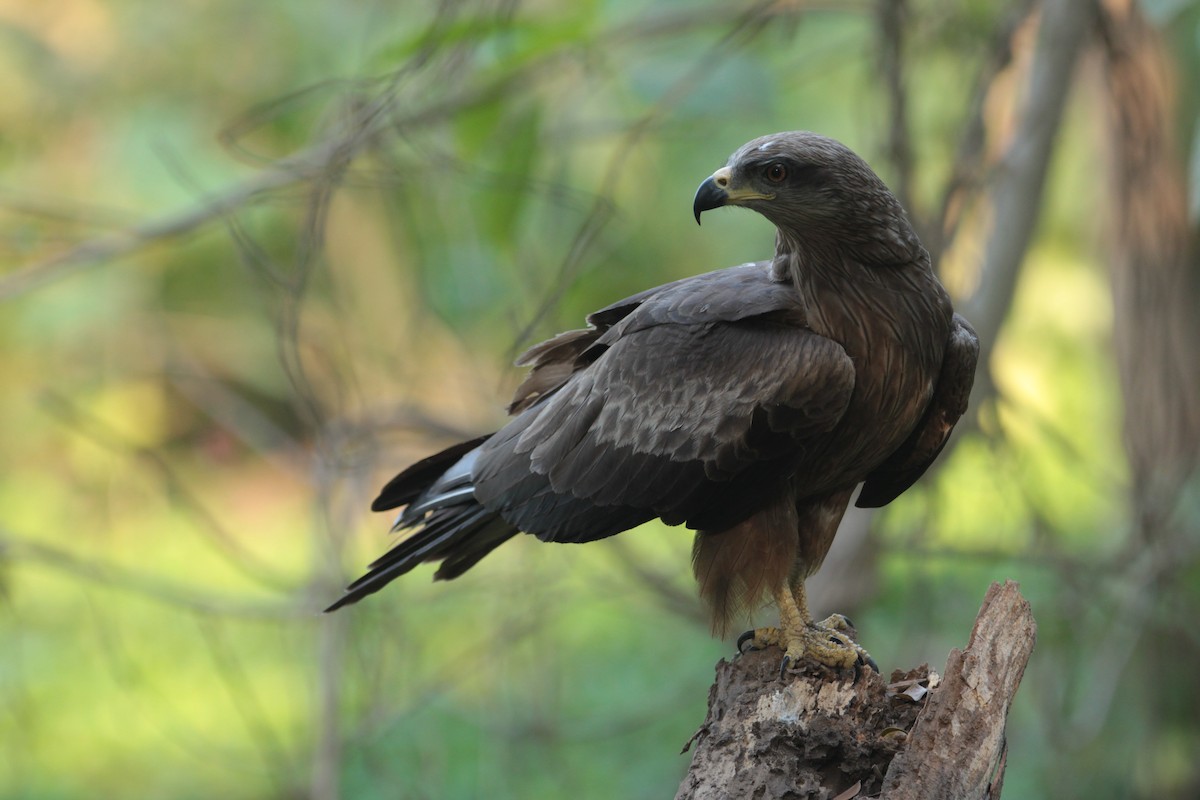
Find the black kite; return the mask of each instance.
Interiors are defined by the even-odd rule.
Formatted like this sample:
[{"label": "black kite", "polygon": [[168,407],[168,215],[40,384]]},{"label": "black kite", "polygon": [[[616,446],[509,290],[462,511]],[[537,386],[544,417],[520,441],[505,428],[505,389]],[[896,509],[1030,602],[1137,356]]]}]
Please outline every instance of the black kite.
[{"label": "black kite", "polygon": [[867,164],[842,144],[812,133],[791,131],[750,141],[702,184],[695,197],[694,214],[732,204],[758,211],[777,227],[775,258],[675,281],[620,301],[588,316],[589,328],[563,333],[529,350],[517,362],[533,368],[510,405],[511,421],[500,430],[423,459],[389,481],[371,507],[378,511],[406,506],[395,527],[414,532],[379,559],[329,610],[357,601],[423,562],[441,561],[434,578],[453,579],[521,530],[551,542],[587,542],[617,534],[654,518],[695,529],[693,568],[718,633],[739,613],[752,610],[769,594],[780,608],[780,626],[747,633],[753,646],[781,645],[786,665],[806,659],[841,668],[872,661],[849,636],[842,616],[815,623],[807,608],[804,580],[821,565],[856,485],[863,484],[858,506],[881,507],[910,487],[937,456],[966,406],[978,351],[977,336],[952,306],[899,202]]}]

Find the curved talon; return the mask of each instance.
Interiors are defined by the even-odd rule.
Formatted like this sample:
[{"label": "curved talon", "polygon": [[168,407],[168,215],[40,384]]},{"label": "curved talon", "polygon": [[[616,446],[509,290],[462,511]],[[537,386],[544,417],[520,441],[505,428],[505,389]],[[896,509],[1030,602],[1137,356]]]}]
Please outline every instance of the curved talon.
[{"label": "curved talon", "polygon": [[753,629],[746,631],[738,637],[736,644],[737,650],[739,654],[743,654],[747,651],[742,648],[745,642],[749,640],[752,642],[750,650],[758,649],[753,646],[753,641],[757,632]]},{"label": "curved talon", "polygon": [[780,681],[784,680],[791,662],[791,656],[786,654],[785,654],[781,662],[779,677]]},{"label": "curved talon", "polygon": [[854,674],[854,682],[857,683],[863,672],[863,667],[868,667],[877,674],[880,674],[879,666],[870,654],[860,648],[853,668]]}]

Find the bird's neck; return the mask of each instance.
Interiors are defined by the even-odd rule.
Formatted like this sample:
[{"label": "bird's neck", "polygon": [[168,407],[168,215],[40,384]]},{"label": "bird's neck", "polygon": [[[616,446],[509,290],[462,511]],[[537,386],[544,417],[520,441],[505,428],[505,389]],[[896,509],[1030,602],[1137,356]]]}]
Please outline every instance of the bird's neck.
[{"label": "bird's neck", "polygon": [[[916,239],[911,246],[901,249],[870,244],[864,247],[843,238],[836,240],[806,234],[803,240],[780,232],[777,238],[777,248],[771,271],[777,280],[792,284],[804,304],[809,323],[816,331],[847,344],[863,335],[864,314],[880,316],[904,327],[910,320],[893,320],[894,314],[886,313],[900,295],[914,298],[945,295],[932,272],[928,254]],[[915,316],[924,317],[923,310]]]},{"label": "bird's neck", "polygon": [[809,324],[814,330],[825,335],[832,335],[835,329],[842,327],[835,320],[826,318],[831,299],[843,294],[852,287],[854,268],[835,247],[820,247],[818,242],[807,241],[803,247],[788,247],[780,240],[772,266],[772,273],[776,280],[791,284],[802,301]]},{"label": "bird's neck", "polygon": [[811,294],[821,286],[837,291],[839,286],[866,279],[875,280],[873,273],[880,269],[887,271],[894,268],[890,265],[876,268],[859,255],[859,247],[845,236],[828,233],[817,226],[813,226],[803,231],[791,232],[777,228],[775,256],[773,262],[773,271],[778,280],[792,283],[806,299],[814,299]]},{"label": "bird's neck", "polygon": [[819,268],[823,265],[852,264],[862,268],[877,270],[916,268],[929,269],[929,255],[901,211],[897,208],[894,214],[878,215],[876,224],[847,227],[814,223],[797,230],[776,227],[776,260],[784,259],[802,268],[809,263]]}]

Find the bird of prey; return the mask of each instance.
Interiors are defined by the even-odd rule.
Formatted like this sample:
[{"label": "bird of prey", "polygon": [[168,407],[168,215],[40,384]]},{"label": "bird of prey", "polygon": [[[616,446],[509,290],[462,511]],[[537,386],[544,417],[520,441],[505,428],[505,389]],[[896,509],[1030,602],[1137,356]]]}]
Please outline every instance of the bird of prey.
[{"label": "bird of prey", "polygon": [[737,205],[760,213],[777,227],[774,258],[678,280],[634,295],[588,315],[588,328],[563,333],[524,352],[517,363],[532,368],[509,406],[511,421],[494,433],[458,444],[409,466],[386,485],[371,507],[377,511],[404,507],[394,527],[410,532],[327,610],[356,602],[423,562],[440,562],[434,579],[454,579],[520,531],[550,542],[588,542],[615,535],[655,518],[695,530],[692,564],[716,634],[770,597],[779,608],[780,626],[748,631],[738,645],[784,649],[783,670],[811,661],[837,668],[873,664],[839,614],[817,623],[809,613],[804,584],[824,560],[853,491],[862,483],[857,506],[882,507],[910,487],[938,455],[967,404],[979,343],[969,323],[956,314],[898,200],[865,162],[843,144],[810,132],[786,132],[750,140],[698,187],[693,214]]}]

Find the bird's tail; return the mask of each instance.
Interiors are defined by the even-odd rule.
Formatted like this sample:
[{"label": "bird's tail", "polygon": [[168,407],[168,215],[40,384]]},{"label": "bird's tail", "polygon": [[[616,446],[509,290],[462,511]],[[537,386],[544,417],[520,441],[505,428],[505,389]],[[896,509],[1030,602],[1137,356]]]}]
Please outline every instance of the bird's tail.
[{"label": "bird's tail", "polygon": [[474,495],[472,469],[486,436],[456,445],[416,463],[391,480],[372,504],[372,511],[382,511],[405,506],[392,529],[416,531],[370,565],[369,572],[348,586],[345,595],[325,610],[329,612],[358,601],[424,562],[441,561],[434,579],[451,579],[459,576],[491,551],[517,533],[518,529],[478,503]]}]

